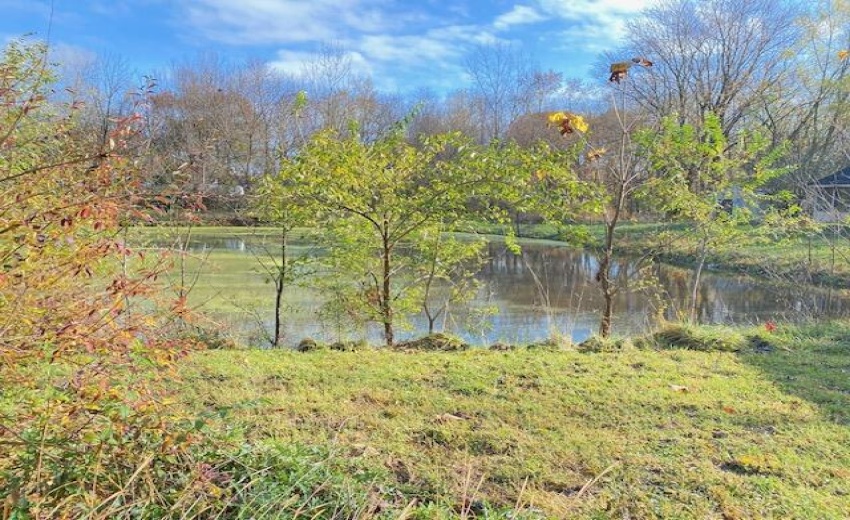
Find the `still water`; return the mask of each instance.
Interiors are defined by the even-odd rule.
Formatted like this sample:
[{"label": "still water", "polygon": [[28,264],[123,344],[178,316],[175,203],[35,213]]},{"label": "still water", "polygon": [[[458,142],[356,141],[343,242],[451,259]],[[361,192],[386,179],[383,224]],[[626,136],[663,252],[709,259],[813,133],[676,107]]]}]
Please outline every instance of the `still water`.
[{"label": "still water", "polygon": [[[522,241],[522,255],[513,255],[499,239],[488,243],[489,259],[478,274],[482,286],[469,304],[453,306],[438,322],[438,329],[453,333],[476,345],[487,345],[494,342],[525,343],[538,341],[559,333],[581,342],[597,330],[603,301],[594,277],[598,268],[597,258],[591,253],[549,241]],[[701,323],[751,324],[772,320],[779,321],[844,316],[850,313],[850,300],[833,292],[810,287],[774,284],[743,275],[704,272],[697,296],[697,316]],[[220,319],[257,344],[262,344],[260,329],[270,330],[273,322],[273,287],[256,267],[261,237],[229,237],[196,235],[192,239],[192,251],[229,252],[228,271],[240,270],[243,274],[236,284],[223,283],[205,298]],[[643,332],[661,317],[674,320],[687,316],[691,294],[692,271],[661,264],[640,264],[633,259],[617,263],[613,268],[619,288],[615,303],[614,334],[623,335]],[[308,288],[299,288],[287,293],[286,343],[292,345],[307,336],[326,341],[364,338],[380,344],[382,336],[378,325],[359,329],[344,317],[321,315],[322,296]],[[401,340],[427,333],[427,320],[422,316],[411,316],[410,327],[400,329],[396,335]],[[207,282],[207,291],[218,282]]]}]

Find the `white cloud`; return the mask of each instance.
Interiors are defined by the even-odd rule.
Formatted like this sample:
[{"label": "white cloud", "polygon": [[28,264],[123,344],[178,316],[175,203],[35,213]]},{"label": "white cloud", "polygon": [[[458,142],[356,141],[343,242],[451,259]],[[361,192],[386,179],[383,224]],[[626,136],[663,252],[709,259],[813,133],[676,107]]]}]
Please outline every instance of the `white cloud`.
[{"label": "white cloud", "polygon": [[603,35],[609,41],[621,38],[624,34],[625,24],[628,19],[639,15],[641,11],[653,3],[653,0],[538,0],[538,7],[542,12],[562,19],[567,22],[581,24],[590,29],[591,39]]},{"label": "white cloud", "polygon": [[189,0],[184,6],[185,21],[211,39],[225,43],[246,45],[283,44],[338,40],[353,32],[373,33],[388,30],[398,19],[382,8],[382,2],[378,0]]},{"label": "white cloud", "polygon": [[[279,49],[270,66],[296,75],[303,73],[303,64],[312,60],[315,55],[304,51],[328,42],[339,42],[349,53],[350,65],[362,74],[370,74],[377,86],[402,84],[415,76],[412,81],[430,85],[454,83],[463,86],[463,58],[473,46],[503,41],[523,41],[533,46],[545,41],[555,42],[548,49],[559,53],[568,48],[586,56],[612,46],[622,36],[626,19],[638,14],[651,0],[524,0],[499,13],[482,18],[482,0],[458,0],[448,5],[442,0],[426,0],[415,3],[398,0],[185,0],[181,12],[188,35],[231,45],[273,47]],[[548,21],[547,26],[528,27]]]},{"label": "white cloud", "polygon": [[315,54],[310,52],[283,50],[279,50],[276,54],[276,59],[268,62],[268,66],[277,71],[296,77],[301,77],[305,72],[307,65],[315,59]]},{"label": "white cloud", "polygon": [[369,35],[362,38],[360,46],[366,54],[377,61],[386,62],[407,63],[427,61],[439,61],[456,55],[457,50],[452,46],[450,41],[418,36]]},{"label": "white cloud", "polygon": [[577,16],[602,18],[606,17],[636,14],[655,2],[652,0],[572,0],[568,2],[561,0],[537,0],[540,8],[545,12],[560,15],[565,18],[572,18]]},{"label": "white cloud", "polygon": [[533,8],[528,6],[518,5],[508,12],[497,17],[493,24],[494,27],[499,30],[504,30],[516,25],[526,25],[535,23],[546,20],[548,18]]},{"label": "white cloud", "polygon": [[59,42],[51,45],[49,51],[51,61],[61,63],[63,67],[72,70],[82,69],[93,64],[97,59],[97,54],[93,51],[89,49],[75,45]]},{"label": "white cloud", "polygon": [[[311,64],[315,63],[319,54],[312,52],[288,50],[278,50],[276,59],[270,62],[268,66],[275,70],[283,72],[295,77],[304,77],[308,72]],[[370,77],[375,73],[372,64],[360,52],[352,51],[342,50],[339,59],[345,62],[350,68],[351,73],[357,76],[363,76]]]}]

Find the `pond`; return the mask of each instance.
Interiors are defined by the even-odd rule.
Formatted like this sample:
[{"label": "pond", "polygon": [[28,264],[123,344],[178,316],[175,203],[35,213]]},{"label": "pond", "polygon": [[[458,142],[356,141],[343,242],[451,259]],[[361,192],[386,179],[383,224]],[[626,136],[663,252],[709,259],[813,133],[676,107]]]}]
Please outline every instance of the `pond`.
[{"label": "pond", "polygon": [[[438,328],[457,335],[477,346],[496,342],[529,343],[560,334],[580,342],[596,332],[603,302],[595,277],[599,262],[592,253],[556,242],[536,240],[521,241],[522,255],[513,255],[499,238],[488,242],[488,260],[477,275],[482,287],[468,304],[454,306],[438,323]],[[196,259],[185,269],[198,272],[198,280],[189,300],[250,343],[262,345],[264,332],[272,330],[274,293],[257,260],[265,256],[263,248],[275,239],[259,235],[228,235],[216,234],[194,234],[189,245]],[[850,299],[813,287],[774,284],[743,275],[705,272],[697,294],[697,316],[701,323],[754,324],[769,320],[782,321],[845,316],[850,310]],[[647,265],[625,259],[612,267],[620,289],[615,302],[614,334],[625,335],[644,332],[661,317],[674,321],[687,315],[691,291],[692,271],[662,264]],[[286,294],[285,343],[291,346],[306,336],[325,341],[356,338],[381,343],[381,328],[376,325],[354,326],[349,318],[322,314],[323,295],[307,287],[289,289]],[[397,332],[398,339],[420,336],[428,331],[425,316],[411,316],[410,326]],[[295,246],[304,254],[309,246]],[[155,239],[162,246],[167,241]]]}]

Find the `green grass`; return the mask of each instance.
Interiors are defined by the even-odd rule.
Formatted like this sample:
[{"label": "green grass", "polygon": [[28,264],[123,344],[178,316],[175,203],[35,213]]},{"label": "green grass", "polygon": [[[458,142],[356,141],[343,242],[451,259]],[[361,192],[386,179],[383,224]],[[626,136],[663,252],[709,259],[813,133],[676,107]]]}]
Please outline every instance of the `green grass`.
[{"label": "green grass", "polygon": [[[516,349],[504,352],[477,350],[450,353],[371,350],[354,352],[220,351],[194,354],[183,367],[182,399],[189,411],[213,413],[223,418],[211,426],[229,432],[233,444],[277,449],[282,446],[301,446],[323,453],[321,466],[360,501],[380,500],[383,518],[456,518],[479,508],[492,518],[507,518],[505,511],[517,509],[530,518],[844,518],[850,515],[850,377],[850,324],[781,328],[773,333],[758,332],[760,348],[738,352],[699,350],[699,345],[738,345],[754,331],[739,331],[731,343],[723,342],[724,329],[669,333],[663,344],[643,341],[639,350],[626,341],[616,353]],[[684,350],[669,342],[670,338],[692,338]]]}]

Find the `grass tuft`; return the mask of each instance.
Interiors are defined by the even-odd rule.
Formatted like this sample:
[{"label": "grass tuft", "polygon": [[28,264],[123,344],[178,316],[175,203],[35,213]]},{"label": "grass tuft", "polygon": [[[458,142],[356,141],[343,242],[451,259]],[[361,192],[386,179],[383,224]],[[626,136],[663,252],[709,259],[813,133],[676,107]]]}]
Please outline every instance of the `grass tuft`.
[{"label": "grass tuft", "polygon": [[398,343],[395,347],[396,350],[409,351],[423,351],[427,352],[431,351],[450,352],[469,350],[471,346],[455,336],[443,333],[436,333],[424,337],[413,340]]},{"label": "grass tuft", "polygon": [[620,352],[634,347],[631,341],[625,338],[605,338],[594,335],[577,345],[577,350],[580,352]]},{"label": "grass tuft", "polygon": [[301,340],[296,347],[295,351],[302,352],[311,352],[321,350],[326,350],[328,346],[313,339],[308,337]]},{"label": "grass tuft", "polygon": [[657,348],[666,349],[683,349],[707,352],[739,352],[745,350],[750,344],[747,336],[739,330],[722,326],[697,326],[686,324],[669,324],[651,336],[651,341]]}]

